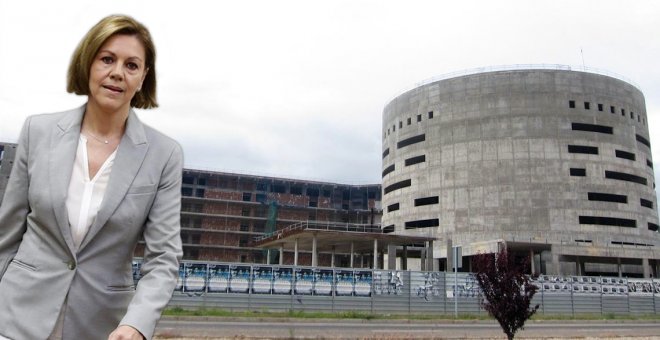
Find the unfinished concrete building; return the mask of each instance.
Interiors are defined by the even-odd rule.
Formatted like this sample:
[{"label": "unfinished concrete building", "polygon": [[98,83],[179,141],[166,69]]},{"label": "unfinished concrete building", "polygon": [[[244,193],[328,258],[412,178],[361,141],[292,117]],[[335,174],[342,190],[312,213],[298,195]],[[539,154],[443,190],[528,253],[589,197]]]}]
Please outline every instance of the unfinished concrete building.
[{"label": "unfinished concrete building", "polygon": [[436,268],[446,268],[447,248],[460,245],[467,259],[463,270],[470,270],[469,257],[480,252],[492,252],[503,246],[521,256],[532,255],[532,271],[549,274],[606,275],[657,277],[660,260],[657,205],[650,140],[644,96],[637,87],[619,77],[593,72],[574,71],[567,67],[541,67],[473,72],[431,80],[394,98],[384,109],[382,131],[383,149],[383,229],[399,234],[436,237],[433,254]]},{"label": "unfinished concrete building", "polygon": [[[181,219],[182,229],[181,233],[184,249],[184,259],[191,260],[258,263],[271,263],[294,264],[294,252],[290,249],[284,252],[281,262],[279,249],[268,250],[254,245],[254,239],[301,222],[323,225],[336,225],[369,228],[379,228],[381,215],[381,185],[351,185],[230,173],[185,169],[183,176]],[[348,267],[352,260],[345,254],[337,254],[333,257],[329,252],[318,254],[318,266],[332,265]],[[300,248],[297,264],[312,265],[312,249]],[[355,261],[355,266],[369,266],[371,257],[364,253],[364,261]]]}]

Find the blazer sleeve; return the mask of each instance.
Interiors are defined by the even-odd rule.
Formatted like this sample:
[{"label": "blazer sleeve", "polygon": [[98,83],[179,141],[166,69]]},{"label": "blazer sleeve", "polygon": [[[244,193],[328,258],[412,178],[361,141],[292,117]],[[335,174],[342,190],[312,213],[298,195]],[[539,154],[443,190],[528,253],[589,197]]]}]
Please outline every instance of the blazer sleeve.
[{"label": "blazer sleeve", "polygon": [[143,234],[145,245],[143,264],[141,268],[142,276],[138,283],[135,294],[120,325],[128,325],[138,329],[146,339],[151,339],[157,322],[170,299],[178,278],[179,261],[182,257],[182,249],[180,231],[181,186],[182,178],[183,156],[179,145],[175,144],[161,176],[154,202],[148,214]]},{"label": "blazer sleeve", "polygon": [[13,166],[2,203],[0,206],[0,280],[4,275],[5,271],[17,252],[27,225],[27,216],[30,210],[28,199],[29,180],[28,167],[29,134],[31,117],[27,117],[19,137],[18,145]]}]

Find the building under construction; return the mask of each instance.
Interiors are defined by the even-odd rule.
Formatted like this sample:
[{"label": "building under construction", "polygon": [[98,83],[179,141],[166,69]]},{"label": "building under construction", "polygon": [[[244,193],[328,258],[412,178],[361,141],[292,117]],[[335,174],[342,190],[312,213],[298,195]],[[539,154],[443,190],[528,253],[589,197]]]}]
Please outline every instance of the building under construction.
[{"label": "building under construction", "polygon": [[[294,264],[294,250],[283,251],[256,246],[253,241],[300,222],[333,227],[341,226],[355,229],[379,229],[381,214],[381,186],[377,184],[371,185],[350,185],[219,172],[185,169],[183,176],[181,219],[182,229],[181,233],[184,249],[184,259],[213,261]],[[348,266],[352,263],[348,254],[320,253],[318,259],[318,265]],[[298,265],[312,265],[312,248],[299,250]],[[366,260],[354,262],[367,266],[370,262]]]}]

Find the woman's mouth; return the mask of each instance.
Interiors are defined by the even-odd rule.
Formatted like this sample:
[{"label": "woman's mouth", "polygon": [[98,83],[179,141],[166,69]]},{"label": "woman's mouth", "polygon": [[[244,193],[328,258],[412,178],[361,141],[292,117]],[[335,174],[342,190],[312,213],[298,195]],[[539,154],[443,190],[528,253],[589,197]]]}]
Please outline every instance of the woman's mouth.
[{"label": "woman's mouth", "polygon": [[123,92],[123,89],[110,85],[103,85],[104,88],[116,93],[120,93]]}]

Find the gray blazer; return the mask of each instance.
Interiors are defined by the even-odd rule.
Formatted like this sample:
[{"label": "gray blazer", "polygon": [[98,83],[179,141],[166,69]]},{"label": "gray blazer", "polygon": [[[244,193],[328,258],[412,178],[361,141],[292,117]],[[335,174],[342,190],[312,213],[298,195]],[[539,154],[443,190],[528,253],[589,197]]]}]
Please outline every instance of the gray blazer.
[{"label": "gray blazer", "polygon": [[[28,117],[22,130],[14,164],[0,211],[0,335],[16,340],[46,339],[52,330],[65,300],[66,308],[63,330],[63,339],[106,339],[110,332],[120,324],[133,326],[150,340],[162,310],[168,302],[176,283],[181,256],[180,215],[182,168],[182,150],[176,142],[140,122],[132,109],[128,118],[125,133],[119,145],[107,189],[97,217],[77,251],[73,244],[65,203],[85,107],[69,111]],[[141,236],[146,243],[141,281],[134,287],[132,275],[133,252]]]}]

